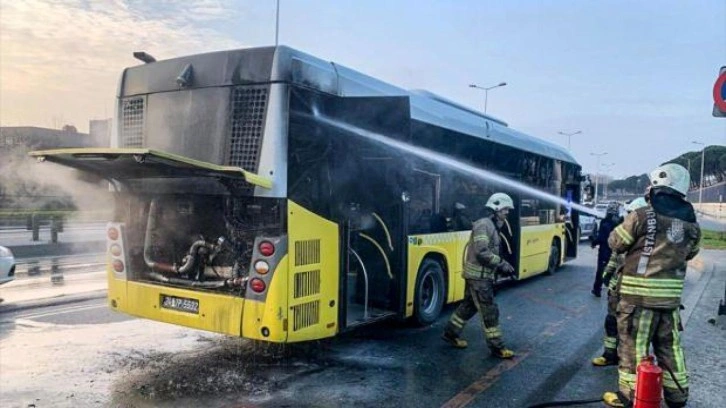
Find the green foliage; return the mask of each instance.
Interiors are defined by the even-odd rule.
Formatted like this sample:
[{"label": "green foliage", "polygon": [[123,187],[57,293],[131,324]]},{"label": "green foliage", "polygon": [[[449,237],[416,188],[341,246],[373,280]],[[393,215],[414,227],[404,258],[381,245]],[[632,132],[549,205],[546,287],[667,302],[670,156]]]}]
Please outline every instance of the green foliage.
[{"label": "green foliage", "polygon": [[[705,146],[704,179],[714,178],[717,183],[723,182],[726,178],[726,146],[715,145]],[[700,185],[702,151],[694,151],[685,153],[665,163],[677,163],[690,170],[691,181],[694,188]]]},{"label": "green foliage", "polygon": [[702,234],[701,247],[705,249],[726,249],[726,232],[720,231],[702,230]]},{"label": "green foliage", "polygon": [[[713,184],[726,181],[726,146],[715,145],[705,146],[704,181],[709,181]],[[702,151],[694,151],[685,153],[664,163],[676,163],[681,165],[689,170],[691,178],[691,188],[697,188],[700,184]],[[649,183],[647,172],[638,176],[631,176],[625,179],[614,180],[609,183],[607,187],[609,191],[621,190],[633,193],[641,193]],[[710,184],[707,182],[704,185]]]}]

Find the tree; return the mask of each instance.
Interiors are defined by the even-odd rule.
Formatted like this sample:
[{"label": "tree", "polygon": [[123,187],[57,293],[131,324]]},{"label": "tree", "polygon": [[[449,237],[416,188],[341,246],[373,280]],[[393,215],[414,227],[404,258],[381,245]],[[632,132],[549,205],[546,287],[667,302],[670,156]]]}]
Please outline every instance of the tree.
[{"label": "tree", "polygon": [[[716,145],[705,146],[704,179],[704,186],[709,185],[710,181],[715,181],[715,183],[720,183],[726,181],[726,146]],[[697,189],[700,185],[702,151],[695,151],[685,153],[662,164],[673,163],[679,164],[688,169],[691,177],[691,189]],[[608,191],[614,191],[619,190],[638,194],[644,191],[645,187],[649,184],[648,174],[642,174],[638,176],[631,176],[624,179],[611,181],[608,185]]]},{"label": "tree", "polygon": [[[714,145],[704,146],[705,152],[705,161],[703,166],[704,176],[704,185],[708,185],[710,180],[715,180],[716,184],[726,181],[726,159],[722,161],[721,157],[726,155],[726,146]],[[691,188],[697,188],[700,186],[701,168],[701,162],[703,151],[697,151],[693,152],[688,152],[664,163],[676,163],[690,169],[691,183]]]}]

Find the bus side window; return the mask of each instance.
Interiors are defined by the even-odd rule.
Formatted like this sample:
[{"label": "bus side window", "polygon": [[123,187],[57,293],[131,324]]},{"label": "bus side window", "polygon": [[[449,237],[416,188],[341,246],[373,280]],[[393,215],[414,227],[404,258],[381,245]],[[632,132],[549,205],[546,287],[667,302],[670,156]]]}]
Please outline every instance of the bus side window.
[{"label": "bus side window", "polygon": [[432,221],[436,215],[434,212],[434,204],[435,186],[430,177],[421,174],[413,177],[409,182],[410,201],[409,204],[409,231],[414,234],[428,233],[432,231]]},{"label": "bus side window", "polygon": [[520,205],[520,222],[521,226],[540,225],[539,208],[539,200],[535,199],[522,199]]}]

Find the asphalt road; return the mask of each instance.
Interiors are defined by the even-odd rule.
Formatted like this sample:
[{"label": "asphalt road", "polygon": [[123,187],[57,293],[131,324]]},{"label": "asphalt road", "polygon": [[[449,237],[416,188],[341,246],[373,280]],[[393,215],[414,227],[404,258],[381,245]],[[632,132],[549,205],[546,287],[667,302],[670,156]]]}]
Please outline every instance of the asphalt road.
[{"label": "asphalt road", "polygon": [[[593,368],[588,361],[600,352],[605,298],[594,298],[589,292],[594,274],[595,252],[584,242],[580,257],[551,276],[540,276],[500,288],[497,294],[505,342],[518,353],[514,360],[502,361],[489,356],[477,320],[470,321],[463,334],[471,346],[463,350],[452,349],[439,338],[453,307],[447,307],[435,325],[421,328],[398,322],[380,324],[324,341],[285,345],[257,343],[124,316],[107,310],[104,299],[0,314],[0,343],[4,349],[0,367],[0,405],[5,406],[87,406],[171,407],[175,406],[280,407],[521,407],[553,399],[596,397],[616,385],[616,368]],[[689,317],[710,286],[702,269],[689,272],[685,301]],[[723,336],[711,338],[713,332],[699,312],[695,312],[699,332],[698,349],[724,357]],[[706,388],[698,370],[692,378],[695,398],[720,403],[716,394],[695,394]],[[724,367],[709,367],[706,376],[725,371]],[[15,347],[24,347],[22,356],[7,353]]]}]

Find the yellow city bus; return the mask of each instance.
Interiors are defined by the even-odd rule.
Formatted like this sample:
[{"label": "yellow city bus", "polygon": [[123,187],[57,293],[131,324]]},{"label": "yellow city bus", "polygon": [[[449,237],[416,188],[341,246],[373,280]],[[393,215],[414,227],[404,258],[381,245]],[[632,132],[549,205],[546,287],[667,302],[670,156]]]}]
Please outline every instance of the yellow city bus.
[{"label": "yellow city bus", "polygon": [[217,52],[148,63],[126,69],[120,80],[113,147],[35,151],[30,155],[107,178],[115,196],[114,218],[108,225],[108,299],[111,309],[143,318],[252,339],[285,343],[327,338],[360,325],[389,318],[412,318],[424,326],[436,320],[444,304],[463,299],[462,260],[472,221],[484,215],[486,198],[496,190],[512,194],[516,205],[504,230],[504,255],[516,268],[519,280],[554,269],[577,254],[577,215],[563,207],[451,168],[429,157],[384,145],[364,136],[365,132],[438,153],[475,168],[481,168],[576,203],[580,196],[581,168],[565,149],[513,130],[506,123],[425,91],[406,91],[340,65],[282,46]]}]

